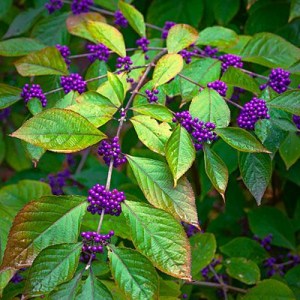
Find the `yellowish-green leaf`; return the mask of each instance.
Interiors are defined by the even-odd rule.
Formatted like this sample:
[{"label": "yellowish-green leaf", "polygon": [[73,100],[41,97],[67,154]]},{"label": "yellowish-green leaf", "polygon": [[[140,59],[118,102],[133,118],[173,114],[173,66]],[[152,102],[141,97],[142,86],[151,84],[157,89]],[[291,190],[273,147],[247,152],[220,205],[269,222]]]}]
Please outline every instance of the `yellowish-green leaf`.
[{"label": "yellowish-green leaf", "polygon": [[107,72],[107,74],[108,80],[118,98],[119,102],[122,103],[124,99],[125,95],[125,93],[123,85],[121,81],[118,76],[111,72]]},{"label": "yellowish-green leaf", "polygon": [[158,104],[152,105],[154,104],[144,104],[146,105],[141,105],[135,106],[132,108],[134,111],[144,115],[147,115],[157,120],[162,121],[168,122],[172,122],[173,116],[173,115],[170,110],[166,107],[162,105]]},{"label": "yellowish-green leaf", "polygon": [[6,108],[7,107],[20,100],[21,98],[20,93],[21,95],[21,89],[20,89],[16,87],[7,85],[8,84],[0,83],[0,109]]}]

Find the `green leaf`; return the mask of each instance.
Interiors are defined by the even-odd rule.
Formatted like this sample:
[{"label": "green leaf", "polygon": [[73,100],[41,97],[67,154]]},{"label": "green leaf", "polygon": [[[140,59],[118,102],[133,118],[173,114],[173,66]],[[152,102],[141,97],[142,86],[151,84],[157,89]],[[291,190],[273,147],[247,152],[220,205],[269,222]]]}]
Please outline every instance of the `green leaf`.
[{"label": "green leaf", "polygon": [[90,273],[87,279],[83,285],[82,288],[81,292],[76,298],[76,300],[87,300],[85,299],[92,300],[102,299],[105,300],[111,300],[113,299],[111,293],[103,283],[97,279],[92,270],[93,269],[90,269]]},{"label": "green leaf", "polygon": [[41,251],[36,258],[33,263],[30,269],[25,288],[25,294],[32,296],[36,296],[48,293],[54,289],[58,285],[65,282],[71,280],[75,272],[78,265],[79,260],[79,256],[81,252],[82,243],[77,243],[73,244],[61,244],[48,247]]},{"label": "green leaf", "polygon": [[164,280],[160,278],[159,295],[159,299],[162,300],[175,300],[180,298],[181,292],[179,284],[174,281],[170,280]]},{"label": "green leaf", "polygon": [[228,106],[224,99],[219,95],[219,93],[212,89],[206,88],[196,96],[194,97],[190,105],[189,111],[194,118],[196,117],[205,122],[211,122],[215,123],[217,128],[222,128],[228,126],[230,121],[230,111]]},{"label": "green leaf", "polygon": [[155,88],[167,82],[175,77],[182,70],[183,66],[183,58],[178,54],[167,54],[160,58],[155,67],[153,75],[154,86]]},{"label": "green leaf", "polygon": [[261,205],[261,200],[263,196],[271,178],[272,172],[272,163],[271,158],[269,154],[261,153],[245,153],[239,152],[239,166],[242,178],[244,182],[248,189],[255,199],[258,205]]},{"label": "green leaf", "polygon": [[172,123],[173,115],[170,110],[166,107],[162,105],[158,104],[155,105],[151,104],[144,104],[146,105],[142,105],[134,106],[133,105],[132,110],[141,114],[149,116],[157,120],[166,122],[170,123],[171,121]]},{"label": "green leaf", "polygon": [[65,62],[59,51],[54,47],[47,47],[39,51],[33,52],[15,62],[15,66],[18,72],[23,76],[30,76],[51,75],[68,75],[68,70]]},{"label": "green leaf", "polygon": [[240,70],[240,69],[232,67],[229,67],[226,71],[221,78],[221,82],[222,81],[231,86],[239,87],[249,91],[256,94],[260,92],[258,85],[254,78]]},{"label": "green leaf", "polygon": [[172,214],[176,218],[198,227],[198,221],[195,204],[194,194],[191,185],[184,177],[179,180],[175,189],[173,185],[173,178],[167,164],[163,162],[151,159],[136,157],[127,155],[127,158],[137,181],[147,200],[154,206],[162,209]]},{"label": "green leaf", "polygon": [[296,297],[296,299],[299,299],[300,295],[300,284],[299,280],[300,276],[300,265],[294,267],[287,272],[284,277],[284,278],[288,284],[288,285],[294,293]]},{"label": "green leaf", "polygon": [[241,54],[243,58],[243,61],[253,62],[267,67],[274,68],[279,67],[283,68],[287,68],[291,66],[295,63],[300,59],[300,49],[288,42],[284,39],[276,35],[269,33],[259,33],[254,35],[252,39],[248,42],[246,46],[243,50]]},{"label": "green leaf", "polygon": [[[191,279],[190,270],[190,246],[183,228],[170,214],[158,209],[154,208],[147,204],[130,201],[126,201],[122,208],[128,223],[130,224],[132,235],[132,240],[136,248],[152,262],[156,268],[174,277],[190,280]],[[172,239],[168,238],[172,235]]]},{"label": "green leaf", "polygon": [[5,157],[5,148],[6,148],[5,144],[5,140],[3,136],[3,132],[1,130],[0,135],[0,164],[2,163]]},{"label": "green leaf", "polygon": [[291,3],[290,11],[289,22],[292,21],[292,20],[300,17],[300,1],[298,0],[292,0]]},{"label": "green leaf", "polygon": [[3,290],[9,282],[10,280],[13,276],[15,271],[10,269],[6,269],[8,270],[0,271],[0,296],[2,300],[2,296]]},{"label": "green leaf", "polygon": [[32,52],[37,51],[42,49],[46,46],[39,41],[35,39],[29,38],[13,38],[15,39],[11,39],[0,42],[0,56],[8,56],[6,57],[21,56],[26,55]]},{"label": "green leaf", "polygon": [[72,34],[79,37],[84,38],[95,43],[97,43],[97,39],[92,35],[90,31],[88,22],[92,21],[101,22],[105,22],[105,18],[100,14],[95,12],[90,12],[88,13],[84,13],[77,15],[70,15],[66,21],[67,30]]},{"label": "green leaf", "polygon": [[216,133],[228,144],[232,147],[240,151],[245,152],[262,152],[269,153],[269,151],[263,147],[260,143],[255,137],[245,130],[240,128],[233,127],[229,127],[227,128],[220,128],[215,130]]},{"label": "green leaf", "polygon": [[205,170],[207,175],[215,188],[221,195],[224,201],[225,201],[225,192],[227,187],[228,181],[228,176],[229,176],[227,167],[226,165],[220,157],[209,147],[205,145],[204,150],[204,154]]},{"label": "green leaf", "polygon": [[165,152],[166,150],[166,158],[173,176],[174,180],[174,186],[176,187],[178,179],[182,177],[186,173],[193,163],[195,159],[196,155],[194,146],[189,133],[181,126],[177,126],[177,127],[170,137],[166,145]]},{"label": "green leaf", "polygon": [[214,47],[218,47],[220,49],[228,48],[234,46],[238,41],[238,36],[233,30],[219,26],[214,26],[212,27],[208,27],[203,30],[199,33],[199,37],[196,44],[199,45],[209,45]]},{"label": "green leaf", "polygon": [[185,48],[189,47],[191,44],[195,43],[198,37],[198,33],[197,30],[190,26],[186,24],[177,24],[174,26],[169,30],[166,42],[168,51],[170,53],[177,53]]},{"label": "green leaf", "polygon": [[211,233],[199,233],[195,235],[193,235],[190,239],[191,248],[192,252],[192,264],[191,262],[192,270],[192,274],[193,278],[195,276],[205,267],[212,261],[215,255],[217,244],[216,246],[216,241],[215,236]]},{"label": "green leaf", "polygon": [[123,85],[121,81],[118,76],[110,72],[107,72],[107,77],[109,82],[112,87],[118,98],[120,103],[122,103],[125,97],[125,93]]},{"label": "green leaf", "polygon": [[112,274],[114,278],[118,285],[127,296],[131,299],[137,300],[139,299],[144,300],[157,298],[159,285],[158,282],[158,276],[155,269],[152,265],[149,260],[139,253],[131,249],[123,248],[117,248],[113,247],[109,253],[108,252]]},{"label": "green leaf", "polygon": [[217,0],[213,2],[214,4],[214,13],[216,20],[219,24],[226,25],[231,21],[238,12],[240,7],[240,1],[238,0]]},{"label": "green leaf", "polygon": [[300,115],[300,93],[297,89],[293,91],[288,91],[277,97],[268,102],[268,106],[292,113],[296,115]]},{"label": "green leaf", "polygon": [[146,29],[143,15],[133,6],[125,2],[121,1],[119,1],[119,8],[124,16],[128,21],[130,25],[141,37],[145,37],[146,35]]},{"label": "green leaf", "polygon": [[29,111],[30,111],[32,115],[35,115],[41,112],[42,112],[43,108],[41,102],[38,98],[33,98],[27,103],[27,107]]},{"label": "green leaf", "polygon": [[283,142],[280,146],[279,151],[280,155],[283,160],[285,164],[287,169],[289,169],[293,164],[297,162],[300,157],[300,137],[294,132],[290,132]]},{"label": "green leaf", "polygon": [[30,143],[41,147],[51,151],[69,153],[78,151],[86,148],[96,143],[105,138],[105,135],[101,132],[83,117],[76,113],[66,110],[53,108],[46,110],[30,119],[23,124],[21,128],[14,132],[11,136],[16,137]]},{"label": "green leaf", "polygon": [[250,289],[246,295],[241,299],[244,300],[275,300],[273,299],[280,300],[295,300],[295,297],[293,293],[287,285],[280,281],[272,279],[268,279],[261,281],[258,285]]},{"label": "green leaf", "polygon": [[115,52],[122,57],[126,57],[126,49],[123,37],[122,35],[117,29],[110,25],[104,23],[92,21],[88,21],[88,29],[91,35],[96,42],[97,43],[101,43],[108,47],[110,49]]},{"label": "green leaf", "polygon": [[139,116],[132,117],[130,120],[132,123],[141,142],[145,144],[151,150],[162,155],[165,155],[165,146],[168,140],[171,135],[171,128],[168,123],[164,122],[160,124],[154,119],[148,116],[137,115]]},{"label": "green leaf", "polygon": [[272,244],[273,245],[290,249],[295,249],[295,240],[294,231],[291,222],[288,217],[284,215],[281,211],[273,207],[261,207],[257,209],[251,210],[248,214],[248,218],[251,231],[259,237],[263,238],[271,233],[273,235]]},{"label": "green leaf", "polygon": [[62,243],[72,243],[77,241],[81,219],[86,211],[87,203],[85,197],[73,196],[50,196],[41,198],[37,201],[33,201],[26,205],[16,216],[9,234],[8,241],[5,251],[3,261],[1,266],[1,270],[5,270],[10,268],[15,269],[19,269],[31,265],[36,256],[45,248],[51,245],[56,245]]},{"label": "green leaf", "polygon": [[107,64],[103,61],[96,60],[91,64],[87,70],[85,77],[85,79],[87,82],[88,91],[89,90],[96,91],[101,84],[105,82],[107,82],[107,78],[104,78],[91,81],[87,81],[90,79],[101,76],[107,74]]},{"label": "green leaf", "polygon": [[246,237],[237,237],[226,244],[220,247],[221,252],[230,257],[243,257],[243,258],[251,260],[258,264],[262,262],[268,257],[268,253],[267,252],[258,242]]},{"label": "green leaf", "polygon": [[233,257],[235,258],[230,258],[225,261],[226,271],[231,277],[249,285],[256,284],[260,279],[260,270],[255,262],[246,259],[241,257]]},{"label": "green leaf", "polygon": [[4,16],[5,18],[5,16],[10,9],[12,5],[13,1],[14,0],[6,0],[8,1],[4,1],[0,2],[0,18],[1,20]]},{"label": "green leaf", "polygon": [[0,109],[2,109],[10,106],[21,99],[20,93],[21,95],[21,89],[2,83],[0,83]]}]

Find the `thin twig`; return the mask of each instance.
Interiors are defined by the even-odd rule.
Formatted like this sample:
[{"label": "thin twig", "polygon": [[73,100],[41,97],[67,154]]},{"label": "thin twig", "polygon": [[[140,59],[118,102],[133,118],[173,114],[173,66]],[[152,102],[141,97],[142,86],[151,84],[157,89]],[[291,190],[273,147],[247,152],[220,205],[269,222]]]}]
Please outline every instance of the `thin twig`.
[{"label": "thin twig", "polygon": [[82,169],[90,152],[91,150],[91,148],[87,148],[89,149],[86,149],[83,153],[80,161],[75,172],[75,175],[79,173],[80,173],[80,172]]},{"label": "thin twig", "polygon": [[213,265],[209,264],[209,268],[210,270],[214,275],[214,276],[217,280],[222,286],[222,288],[224,295],[224,299],[227,300],[228,300],[227,290],[223,280],[222,277],[220,277],[212,266]]}]

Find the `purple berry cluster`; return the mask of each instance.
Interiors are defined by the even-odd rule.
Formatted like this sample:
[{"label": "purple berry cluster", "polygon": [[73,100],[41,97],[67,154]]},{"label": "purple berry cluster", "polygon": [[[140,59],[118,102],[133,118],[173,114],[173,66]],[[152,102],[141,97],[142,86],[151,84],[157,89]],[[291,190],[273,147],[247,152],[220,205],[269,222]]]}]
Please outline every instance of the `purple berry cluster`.
[{"label": "purple berry cluster", "polygon": [[3,108],[5,109],[0,109],[0,121],[5,121],[9,116],[11,112],[11,108]]},{"label": "purple berry cluster", "polygon": [[86,83],[80,75],[76,73],[73,73],[68,76],[62,76],[61,79],[61,85],[65,93],[66,94],[73,90],[74,91],[76,91],[81,94],[82,93],[86,91]]},{"label": "purple berry cluster", "polygon": [[220,94],[221,96],[225,97],[226,95],[227,90],[228,88],[225,82],[219,81],[221,80],[216,80],[216,81],[208,83],[207,86],[209,88],[214,90]]},{"label": "purple berry cluster", "polygon": [[192,57],[196,54],[197,54],[198,51],[197,50],[193,51],[189,51],[185,49],[183,49],[183,50],[179,52],[179,53],[185,61],[187,65],[188,64],[191,63]]},{"label": "purple berry cluster", "polygon": [[63,1],[61,0],[48,0],[50,1],[45,4],[45,8],[48,10],[49,14],[51,14],[57,10],[60,10],[61,9],[63,5]]},{"label": "purple berry cluster", "polygon": [[[148,46],[150,43],[150,41],[145,37],[143,37],[141,38],[136,41],[136,45],[144,52],[142,53],[147,53],[148,51]],[[145,55],[145,59],[149,59],[149,56],[147,55]]]},{"label": "purple berry cluster", "polygon": [[276,257],[272,256],[265,260],[263,264],[266,270],[266,277],[270,277],[277,274],[277,275],[284,276],[287,271],[292,268],[300,264],[300,256],[290,253],[289,252],[286,256],[282,254]]},{"label": "purple berry cluster", "polygon": [[294,114],[292,118],[293,120],[293,121],[299,131],[300,129],[300,116],[295,115]]},{"label": "purple berry cluster", "polygon": [[98,59],[98,60],[106,62],[108,61],[110,54],[109,48],[107,48],[103,43],[102,45],[101,43],[96,45],[92,44],[88,44],[86,48],[91,53],[88,55],[88,59],[92,62],[93,62]]},{"label": "purple berry cluster", "polygon": [[162,35],[162,37],[161,35],[162,39],[166,39],[168,35],[169,30],[175,25],[176,25],[176,23],[171,21],[166,21],[163,28]]},{"label": "purple berry cluster", "polygon": [[209,46],[207,46],[203,49],[203,53],[202,53],[203,55],[208,57],[215,58],[217,57],[216,54],[218,52],[218,48],[214,48]]},{"label": "purple berry cluster", "polygon": [[71,5],[71,9],[74,15],[77,15],[81,13],[85,13],[90,11],[90,6],[94,4],[94,1],[92,0],[73,0],[72,4]]},{"label": "purple berry cluster", "polygon": [[190,237],[194,235],[199,232],[201,231],[196,227],[190,224],[189,224],[182,222],[181,223],[183,226],[188,237]]},{"label": "purple berry cluster", "polygon": [[237,101],[240,99],[240,94],[246,93],[244,92],[246,91],[242,88],[236,87],[234,87],[233,92],[230,99],[231,100],[236,102]]},{"label": "purple berry cluster", "polygon": [[57,44],[56,47],[59,51],[61,55],[64,59],[64,60],[68,67],[69,67],[71,63],[71,59],[70,61],[69,57],[71,54],[69,47],[64,45]]},{"label": "purple berry cluster", "polygon": [[220,55],[219,60],[223,63],[221,64],[222,72],[224,72],[231,66],[237,68],[241,68],[243,67],[243,63],[240,56],[229,54],[225,54],[221,56]]},{"label": "purple berry cluster", "polygon": [[197,118],[192,118],[192,117],[188,111],[185,111],[176,113],[173,119],[173,122],[178,122],[191,134],[196,151],[200,150],[203,148],[203,144],[206,143],[211,143],[217,139],[217,136],[215,132],[212,131],[215,129],[215,124],[210,122],[206,122],[201,121]]},{"label": "purple berry cluster", "polygon": [[91,261],[97,260],[96,259],[96,254],[94,253],[87,253],[81,252],[79,260],[81,261],[79,262],[85,263],[85,264],[89,262],[89,261],[91,257]]},{"label": "purple berry cluster", "polygon": [[289,84],[291,83],[290,76],[290,72],[284,70],[280,68],[275,68],[277,69],[272,69],[270,75],[269,74],[269,79],[267,83],[260,86],[261,91],[262,90],[269,86],[276,92],[279,94],[280,94],[284,92],[288,89]]},{"label": "purple berry cluster", "polygon": [[222,262],[218,259],[213,259],[211,263],[206,267],[201,270],[202,277],[206,280],[210,280],[210,266],[214,268]]},{"label": "purple berry cluster", "polygon": [[267,108],[265,100],[254,97],[252,100],[246,103],[241,111],[239,117],[238,115],[237,122],[239,127],[242,128],[249,130],[254,130],[255,124],[258,120],[263,119],[269,119],[270,117],[268,113],[268,108]]},{"label": "purple berry cluster", "polygon": [[159,93],[160,92],[156,89],[151,90],[153,91],[146,89],[145,92],[147,96],[148,101],[149,103],[153,103],[158,101],[158,96],[157,96]]},{"label": "purple berry cluster", "polygon": [[10,280],[10,282],[15,283],[13,284],[17,284],[23,281],[24,279],[22,275],[21,276],[19,272],[16,272]]},{"label": "purple berry cluster", "polygon": [[25,103],[28,103],[30,99],[34,98],[38,98],[40,101],[42,105],[42,107],[45,107],[47,105],[47,101],[46,97],[43,92],[39,84],[33,84],[30,86],[29,84],[25,84],[23,88],[21,93],[21,97],[24,99]]},{"label": "purple berry cluster", "polygon": [[98,149],[98,154],[103,157],[104,160],[107,166],[108,165],[109,166],[112,159],[113,159],[113,166],[116,168],[121,165],[127,162],[126,158],[121,152],[121,148],[119,143],[119,139],[118,137],[114,137],[111,141],[109,140],[102,140]]},{"label": "purple berry cluster", "polygon": [[109,245],[111,237],[114,235],[114,231],[110,231],[107,235],[100,234],[96,232],[82,232],[81,235],[83,239],[83,241],[82,252],[91,254],[98,253],[103,253],[103,246]]},{"label": "purple berry cluster", "polygon": [[273,237],[273,236],[274,235],[270,234],[268,235],[262,239],[261,239],[257,236],[256,235],[252,238],[255,240],[260,243],[260,245],[268,251],[272,250],[271,249],[271,244]]},{"label": "purple berry cluster", "polygon": [[71,172],[67,169],[55,174],[49,174],[48,177],[48,182],[51,188],[52,194],[55,195],[62,195],[64,194],[63,187],[67,186],[67,182],[70,178],[71,174]]},{"label": "purple berry cluster", "polygon": [[121,68],[125,70],[126,71],[130,71],[131,66],[133,63],[130,57],[128,56],[124,56],[126,57],[118,57],[117,60],[116,68],[118,69],[122,69]]},{"label": "purple berry cluster", "polygon": [[128,22],[126,18],[124,16],[120,10],[117,10],[114,15],[114,24],[119,26],[125,28],[128,26]]},{"label": "purple berry cluster", "polygon": [[107,191],[103,185],[97,184],[89,190],[87,201],[90,203],[87,209],[90,213],[95,214],[101,214],[103,209],[105,214],[108,214],[118,216],[122,213],[121,206],[121,202],[125,201],[125,196],[124,192],[121,192],[116,189],[110,190]]}]

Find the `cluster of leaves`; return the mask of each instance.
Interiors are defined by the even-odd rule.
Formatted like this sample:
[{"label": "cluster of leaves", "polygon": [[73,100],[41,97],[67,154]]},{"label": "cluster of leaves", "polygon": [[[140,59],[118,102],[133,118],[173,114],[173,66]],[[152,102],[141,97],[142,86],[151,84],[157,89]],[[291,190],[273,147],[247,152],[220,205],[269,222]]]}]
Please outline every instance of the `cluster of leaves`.
[{"label": "cluster of leaves", "polygon": [[[134,3],[144,14],[127,1],[95,0],[90,12],[72,15],[67,6],[49,16],[43,4],[48,1],[37,0],[27,5],[24,1],[1,1],[0,8],[1,29],[4,35],[0,45],[2,75],[0,87],[0,112],[4,114],[0,134],[1,187],[0,192],[0,293],[3,299],[39,297],[45,299],[210,299],[222,298],[261,299],[300,299],[300,267],[296,258],[299,252],[300,202],[297,198],[300,183],[299,178],[300,136],[291,116],[300,114],[299,66],[300,56],[299,41],[290,33],[299,22],[299,2],[248,1],[246,5],[240,1],[177,1],[152,1],[149,7],[143,1]],[[103,219],[87,213],[87,191],[97,183],[124,191],[126,195],[119,218],[105,215]],[[186,128],[174,122],[174,113],[187,110],[193,118],[214,123],[218,141],[203,144],[203,150],[196,151],[191,136]],[[256,121],[254,132],[237,127],[236,119],[242,108],[254,96],[265,100],[271,118]],[[122,151],[127,161],[126,166],[113,170],[113,163],[106,166],[94,151],[101,140],[116,136],[120,138]],[[107,233],[112,229],[115,234],[104,253],[85,260],[79,231],[95,231]],[[286,92],[278,94],[269,86],[260,91],[260,85],[266,83],[272,68],[283,68],[291,73],[292,83]],[[64,95],[59,79],[75,72],[81,73],[87,84],[87,91],[80,94],[75,90]],[[48,100],[46,108],[35,97],[25,105],[21,97],[21,87],[28,82],[40,84]],[[110,51],[110,61],[89,61],[85,48],[86,41],[105,45]],[[227,53],[239,55],[244,63],[244,69],[231,67],[224,71],[219,56]],[[115,70],[115,60],[130,54],[133,64],[126,70]],[[126,29],[113,25],[113,14],[119,9],[130,24]],[[206,85],[217,80],[223,81],[228,87],[224,97]],[[70,68],[55,44],[69,45],[72,53]],[[147,61],[144,51],[135,46],[135,40],[146,36],[150,41]],[[169,31],[166,41],[160,37],[165,20],[177,22]],[[218,47],[218,55],[210,58],[200,53],[205,46]],[[262,240],[271,234],[271,248],[266,249],[252,238]],[[148,91],[157,91],[157,103],[148,103]],[[182,50],[194,51],[190,63],[185,63]],[[240,17],[247,13],[247,22],[243,25]],[[234,94],[242,89],[243,93],[236,99]],[[272,274],[268,273],[272,257]],[[280,18],[273,22],[278,10]]]}]

